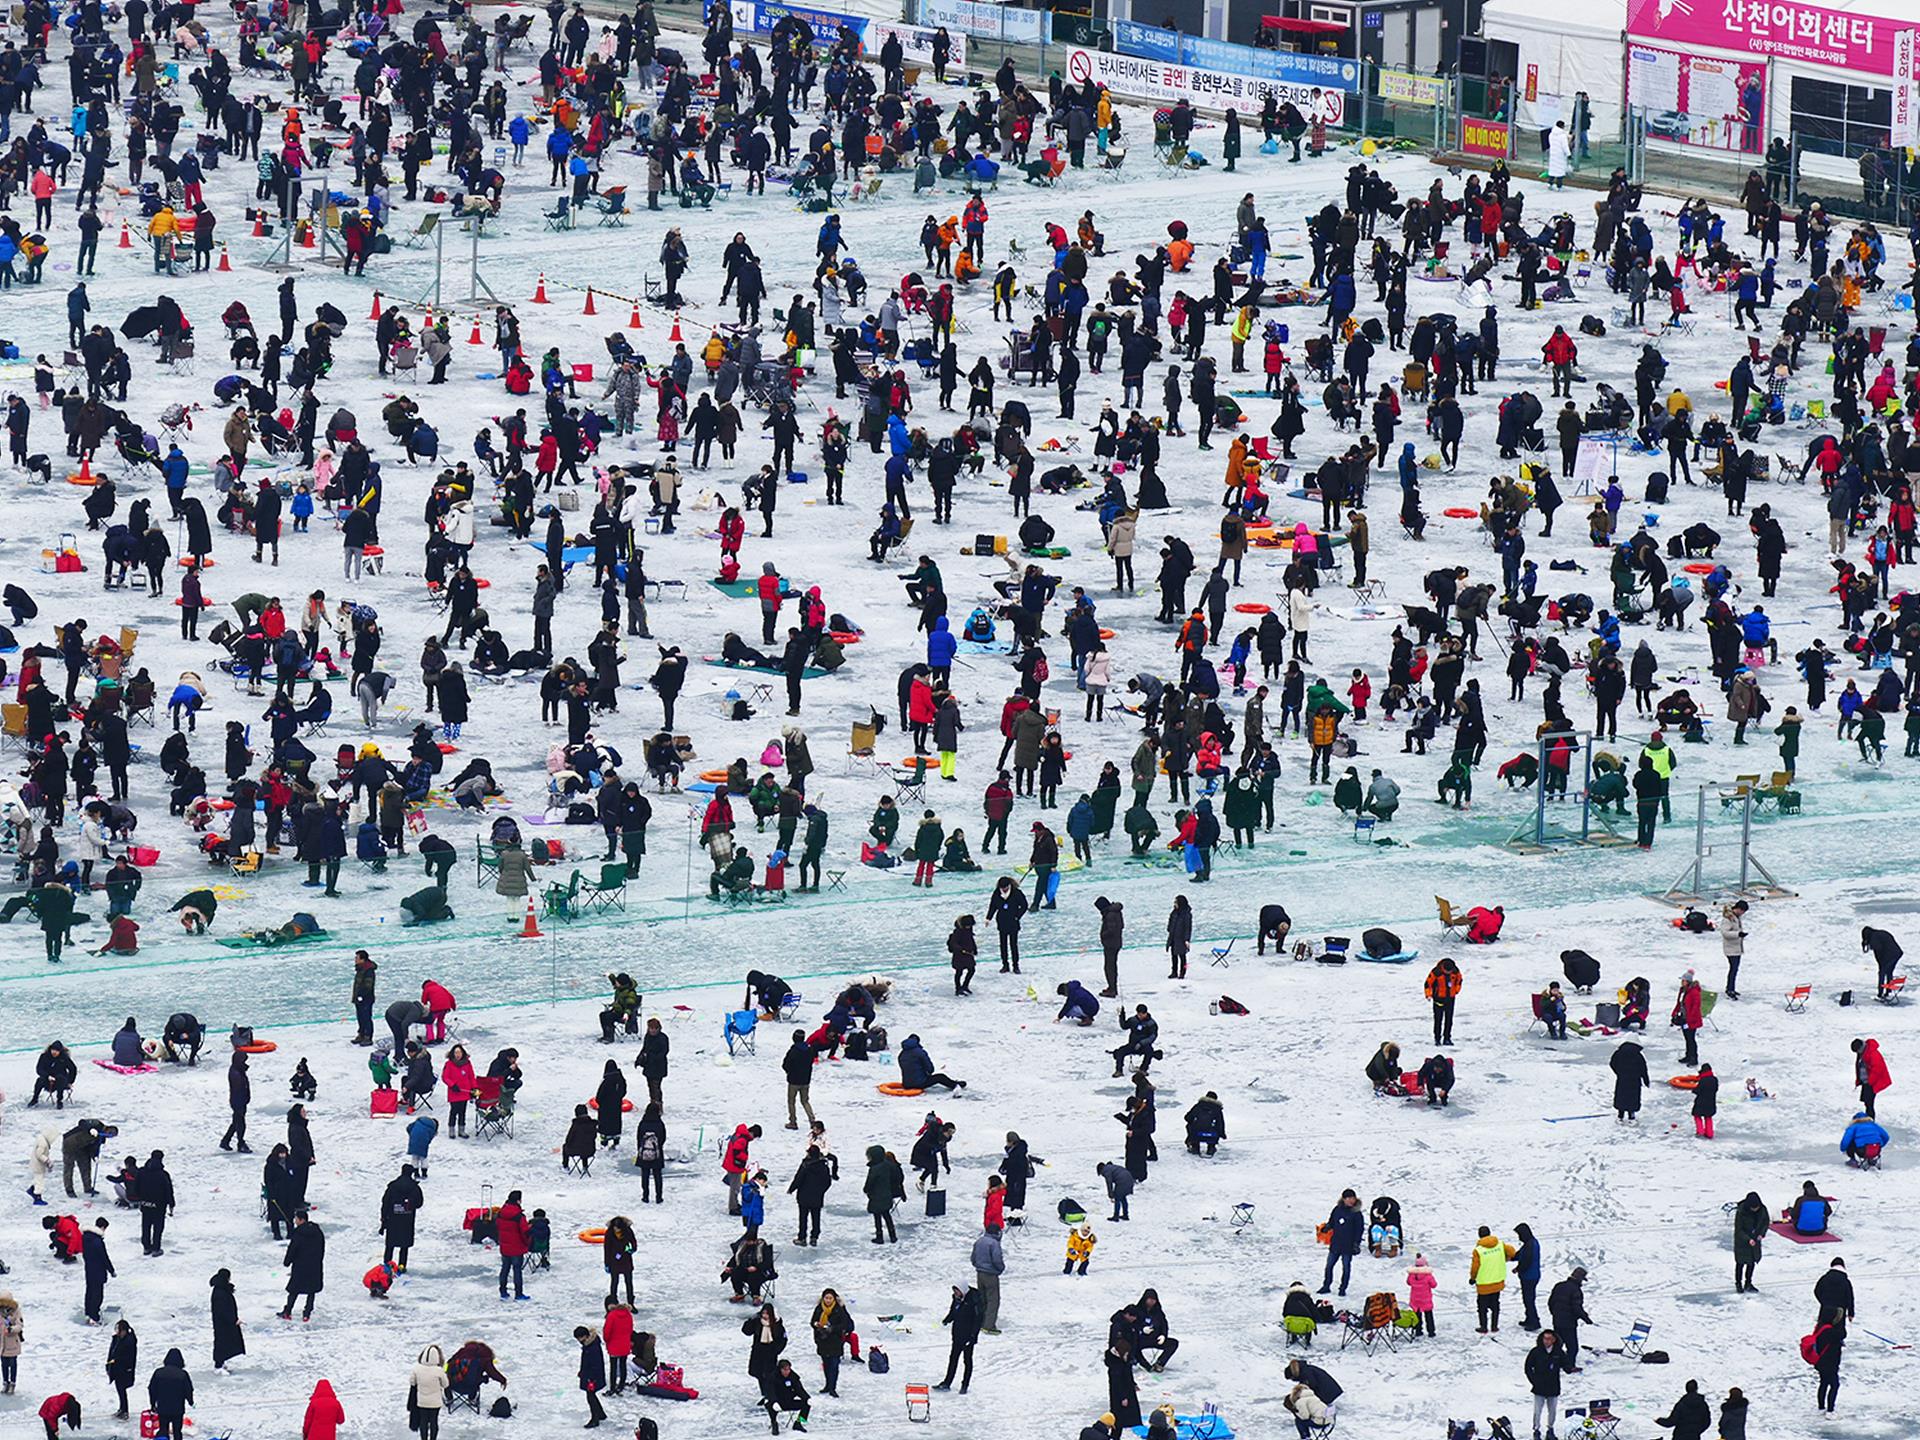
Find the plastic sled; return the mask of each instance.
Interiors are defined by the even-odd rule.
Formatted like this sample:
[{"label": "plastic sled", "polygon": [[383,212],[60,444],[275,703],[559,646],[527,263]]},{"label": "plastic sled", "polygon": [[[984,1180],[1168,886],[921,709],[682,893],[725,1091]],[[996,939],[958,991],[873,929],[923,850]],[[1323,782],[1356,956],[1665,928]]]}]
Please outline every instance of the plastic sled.
[{"label": "plastic sled", "polygon": [[106,1059],[95,1059],[92,1063],[101,1068],[122,1075],[140,1075],[158,1071],[158,1065],[151,1063],[144,1063],[134,1066],[123,1066]]}]

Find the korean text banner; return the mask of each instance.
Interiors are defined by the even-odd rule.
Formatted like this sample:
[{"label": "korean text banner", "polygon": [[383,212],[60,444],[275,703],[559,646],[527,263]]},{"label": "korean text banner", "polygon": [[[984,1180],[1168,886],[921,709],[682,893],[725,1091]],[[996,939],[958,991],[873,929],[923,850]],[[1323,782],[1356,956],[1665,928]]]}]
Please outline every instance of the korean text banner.
[{"label": "korean text banner", "polygon": [[1351,93],[1358,89],[1359,69],[1357,61],[1335,57],[1296,54],[1189,36],[1173,30],[1126,20],[1112,22],[1114,49],[1127,55],[1281,81],[1298,86],[1332,88]]},{"label": "korean text banner", "polygon": [[1294,84],[1263,78],[1226,73],[1074,47],[1067,52],[1066,76],[1072,83],[1083,84],[1089,79],[1117,93],[1169,106],[1184,98],[1192,105],[1217,110],[1234,109],[1244,116],[1257,115],[1270,92],[1279,103],[1293,102],[1311,121],[1316,115],[1328,125],[1338,125],[1344,115],[1345,97],[1339,90]]},{"label": "korean text banner", "polygon": [[1677,44],[1745,52],[1881,75],[1892,75],[1895,55],[1894,35],[1908,25],[1880,17],[1836,11],[1788,0],[1629,0],[1627,31],[1630,36]]}]

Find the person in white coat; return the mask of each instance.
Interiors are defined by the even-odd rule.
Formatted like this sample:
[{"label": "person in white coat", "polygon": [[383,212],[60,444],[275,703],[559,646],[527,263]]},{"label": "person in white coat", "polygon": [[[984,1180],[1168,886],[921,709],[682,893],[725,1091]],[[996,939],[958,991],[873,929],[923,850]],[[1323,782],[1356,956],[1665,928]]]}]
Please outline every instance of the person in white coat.
[{"label": "person in white coat", "polygon": [[412,1406],[418,1417],[418,1433],[421,1440],[437,1440],[441,1415],[449,1388],[449,1381],[441,1350],[437,1345],[429,1345],[421,1353],[411,1372]]},{"label": "person in white coat", "polygon": [[59,1137],[54,1130],[43,1130],[35,1139],[30,1158],[28,1192],[35,1205],[43,1205],[47,1203],[41,1192],[50,1170],[51,1160]]},{"label": "person in white coat", "polygon": [[1300,1437],[1309,1437],[1316,1428],[1326,1426],[1331,1418],[1329,1410],[1306,1384],[1300,1383],[1294,1386],[1283,1401],[1284,1407],[1295,1419]]},{"label": "person in white coat", "polygon": [[1564,179],[1570,169],[1571,136],[1564,121],[1556,121],[1547,138],[1547,173],[1550,187],[1557,189],[1564,188]]},{"label": "person in white coat", "polygon": [[1312,608],[1311,594],[1303,587],[1292,590],[1288,603],[1288,618],[1292,635],[1291,658],[1307,662]]},{"label": "person in white coat", "polygon": [[1086,705],[1085,716],[1086,720],[1104,719],[1104,699],[1111,682],[1111,662],[1109,654],[1103,646],[1089,653],[1084,661],[1084,687],[1086,694]]}]

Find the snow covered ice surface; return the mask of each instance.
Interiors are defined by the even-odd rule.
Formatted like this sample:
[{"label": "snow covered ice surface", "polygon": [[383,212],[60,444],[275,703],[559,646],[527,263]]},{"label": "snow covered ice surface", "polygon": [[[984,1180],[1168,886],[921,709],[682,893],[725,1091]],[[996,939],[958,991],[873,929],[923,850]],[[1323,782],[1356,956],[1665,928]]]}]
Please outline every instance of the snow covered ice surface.
[{"label": "snow covered ice surface", "polygon": [[[1865,768],[1820,718],[1808,723],[1799,819],[1764,817],[1754,844],[1795,898],[1755,906],[1741,1002],[1723,1002],[1701,1045],[1724,1083],[1717,1140],[1691,1135],[1677,1043],[1656,1024],[1647,1052],[1656,1082],[1638,1127],[1615,1127],[1607,1043],[1527,1034],[1527,1001],[1578,944],[1605,967],[1602,997],[1634,974],[1652,979],[1657,1019],[1681,970],[1696,965],[1711,989],[1721,982],[1714,938],[1686,936],[1648,899],[1687,859],[1693,785],[1774,768],[1770,735],[1746,752],[1681,745],[1675,820],[1650,856],[1628,849],[1521,859],[1499,847],[1532,810],[1531,793],[1506,793],[1492,765],[1528,743],[1538,703],[1508,704],[1498,645],[1467,673],[1482,680],[1493,741],[1469,813],[1431,803],[1445,739],[1426,758],[1401,754],[1399,725],[1361,725],[1359,766],[1378,765],[1405,787],[1391,847],[1354,844],[1351,828],[1301,777],[1303,746],[1283,743],[1278,829],[1218,858],[1214,885],[1124,862],[1123,840],[1063,877],[1058,911],[1027,922],[1026,975],[1000,977],[984,926],[983,966],[971,999],[952,998],[943,942],[954,915],[982,912],[997,866],[929,894],[855,863],[865,820],[891,783],[841,766],[844,737],[870,705],[893,712],[900,667],[924,656],[896,570],[871,564],[865,542],[881,492],[879,464],[856,445],[848,508],[821,503],[817,449],[802,450],[813,484],[786,487],[772,542],[748,534],[746,575],[768,559],[866,629],[836,676],[807,683],[803,723],[819,767],[808,789],[833,818],[830,862],[847,888],[776,908],[718,910],[706,900],[697,815],[656,794],[648,857],[624,912],[508,939],[521,907],[475,887],[469,865],[482,821],[430,810],[459,851],[453,924],[399,929],[398,899],[416,886],[416,861],[397,861],[383,882],[346,866],[346,899],[317,899],[289,852],[223,902],[214,938],[311,910],[334,933],[326,943],[254,953],[179,935],[164,907],[207,881],[184,828],[167,816],[155,757],[162,734],[136,731],[140,838],[163,851],[136,910],[144,936],[137,959],[91,958],[103,927],[84,927],[62,966],[25,921],[0,931],[0,1253],[26,1315],[20,1393],[0,1398],[0,1433],[26,1435],[45,1395],[70,1388],[87,1407],[85,1435],[129,1433],[111,1414],[106,1333],[81,1326],[78,1277],[49,1259],[22,1187],[32,1137],[42,1127],[95,1115],[121,1127],[108,1158],[165,1150],[181,1197],[162,1258],[142,1259],[133,1213],[82,1202],[83,1223],[103,1213],[118,1269],[105,1317],[140,1334],[143,1376],[170,1347],[185,1350],[201,1436],[290,1436],[319,1376],[341,1395],[355,1436],[404,1434],[407,1367],[423,1346],[482,1338],[495,1348],[518,1411],[538,1433],[580,1423],[572,1327],[598,1322],[601,1270],[575,1233],[624,1212],[641,1235],[637,1317],[703,1398],[686,1406],[611,1400],[612,1423],[629,1432],[639,1412],[679,1438],[753,1433],[746,1341],[717,1276],[737,1224],[726,1216],[716,1146],[738,1121],[766,1126],[754,1158],[771,1172],[769,1236],[791,1357],[811,1390],[808,1314],[822,1286],[845,1298],[866,1345],[883,1345],[891,1374],[843,1373],[843,1398],[815,1404],[810,1430],[902,1434],[902,1384],[940,1379],[949,1283],[968,1283],[979,1196],[1008,1129],[1048,1162],[1030,1185],[1030,1224],[1009,1234],[1002,1335],[982,1337],[971,1395],[936,1394],[927,1435],[1068,1436],[1107,1407],[1101,1353],[1108,1315],[1149,1285],[1159,1291],[1182,1347],[1169,1370],[1140,1376],[1143,1404],[1216,1402],[1240,1435],[1285,1436],[1281,1296],[1294,1278],[1318,1286],[1314,1227],[1347,1186],[1405,1208],[1409,1251],[1395,1262],[1361,1257],[1349,1299],[1393,1289],[1416,1249],[1440,1274],[1437,1336],[1391,1355],[1340,1351],[1330,1328],[1311,1352],[1345,1386],[1340,1431],[1360,1438],[1444,1435],[1444,1419],[1511,1415],[1524,1433],[1518,1294],[1496,1340],[1473,1335],[1468,1252],[1478,1225],[1541,1237],[1548,1287],[1578,1262],[1589,1274],[1588,1369],[1565,1387],[1571,1405],[1604,1395],[1626,1416],[1622,1433],[1646,1437],[1690,1378],[1751,1397],[1753,1436],[1905,1436],[1916,1430],[1910,1351],[1913,1007],[1841,1010],[1828,997],[1872,988],[1860,923],[1892,927],[1907,941],[1919,837],[1896,730],[1885,769]],[[769,309],[806,289],[819,220],[775,196],[718,203],[712,211],[637,212],[625,231],[543,232],[535,164],[517,173],[482,272],[518,309],[529,355],[562,352],[605,373],[601,336],[624,323],[627,305],[580,317],[579,287],[638,290],[663,229],[683,228],[695,259],[682,323],[692,351],[720,307],[719,251],[745,231],[768,267]],[[511,1140],[437,1140],[409,1273],[383,1304],[358,1278],[380,1256],[376,1206],[404,1151],[403,1121],[368,1120],[364,1053],[345,1044],[355,947],[380,961],[380,1009],[431,975],[460,996],[464,1040],[482,1065],[502,1045],[519,1047],[528,1080]],[[1391,472],[1375,472],[1372,568],[1393,609],[1357,615],[1340,588],[1321,591],[1313,669],[1340,691],[1355,664],[1379,685],[1398,602],[1421,603],[1421,577],[1443,561],[1496,569],[1474,524],[1439,513],[1477,503],[1492,474],[1494,412],[1502,395],[1547,378],[1529,363],[1556,322],[1609,318],[1605,340],[1580,339],[1583,402],[1601,379],[1629,393],[1639,338],[1596,284],[1575,303],[1523,315],[1503,283],[1503,379],[1470,397],[1462,465],[1424,478],[1424,545],[1400,532]],[[1092,287],[1185,218],[1201,243],[1190,288],[1251,189],[1276,237],[1269,278],[1306,279],[1304,216],[1340,193],[1350,151],[1298,165],[1252,154],[1229,176],[1217,167],[1174,177],[1140,144],[1121,173],[1072,172],[1052,191],[1009,182],[989,198],[988,259],[1019,240],[1024,283],[1044,279],[1042,225],[1091,208],[1108,239]],[[786,975],[810,1029],[842,978],[895,979],[887,1028],[923,1038],[936,1062],[971,1088],[931,1105],[876,1094],[891,1065],[822,1064],[813,1103],[829,1125],[842,1173],[817,1251],[786,1245],[786,1188],[804,1147],[779,1115],[784,1026],[764,1025],[757,1056],[727,1059],[720,1020],[751,967]],[[376,258],[365,282],[304,262],[297,272],[303,317],[322,300],[352,321],[321,402],[354,408],[387,478],[383,573],[350,592],[378,607],[399,702],[418,711],[424,470],[407,466],[380,424],[365,320],[376,283],[389,297],[421,295],[431,263],[410,251]],[[195,759],[217,776],[224,721],[255,723],[256,702],[212,674],[206,643],[179,640],[171,599],[101,592],[97,537],[82,536],[88,570],[37,574],[39,551],[80,523],[76,491],[9,482],[0,566],[41,605],[25,638],[45,640],[50,625],[140,625],[139,655],[163,696],[182,669],[211,678]],[[604,1159],[589,1180],[560,1174],[558,1143],[610,1056],[592,1040],[606,971],[629,969],[650,1013],[671,1018],[666,1206],[640,1206],[632,1170]],[[217,315],[235,297],[270,324],[276,280],[242,237],[251,168],[226,164],[207,178],[237,268],[157,282],[146,250],[110,247],[91,286],[96,319],[111,323],[161,290],[178,298],[200,330],[199,376],[174,377],[136,345],[131,412],[150,426],[168,400],[207,399],[224,351]],[[1125,1224],[1107,1223],[1094,1166],[1120,1158],[1109,1010],[1093,1032],[1056,1029],[1053,990],[1100,974],[1093,897],[1125,903],[1122,1002],[1150,1004],[1161,1025],[1160,1158]],[[1042,495],[1033,508],[1058,527],[1064,585],[1085,584],[1116,633],[1116,684],[1143,669],[1173,675],[1172,631],[1154,624],[1153,557],[1162,534],[1183,534],[1204,566],[1227,437],[1209,454],[1169,440],[1161,470],[1177,508],[1142,518],[1136,596],[1113,595],[1093,514]],[[281,1248],[268,1238],[257,1196],[287,1077],[304,1054],[319,1079],[311,1199],[329,1240],[327,1290],[310,1325],[275,1320]],[[648,537],[648,573],[688,583],[650,609],[654,634],[698,658],[758,607],[704,583],[716,563],[710,491],[735,499],[765,447],[750,429],[737,466],[685,472],[687,501],[674,537]],[[225,1043],[194,1069],[129,1080],[94,1068],[130,1012],[148,1035],[190,1008],[221,1036],[234,1022],[278,1041],[255,1062],[252,1158],[219,1154]],[[870,1247],[859,1184],[869,1143],[904,1156],[928,1107],[957,1124],[949,1215],[927,1221],[910,1195],[897,1248]],[[1445,1111],[1369,1095],[1361,1067],[1383,1039],[1433,1053],[1420,989],[1426,968],[1453,953],[1466,973]],[[519,815],[539,813],[553,735],[530,683],[475,687],[462,754],[487,754]],[[1795,546],[1771,610],[1785,654],[1832,635],[1818,487],[1756,486]],[[1758,1295],[1730,1290],[1729,1202],[1753,1190],[1780,1207],[1810,1177],[1838,1199],[1839,1248],[1774,1241]],[[492,1254],[468,1246],[459,1220],[490,1182],[552,1217],[554,1269],[530,1276],[531,1303],[496,1302]],[[966,730],[957,785],[933,782],[928,798],[978,848],[1000,703],[1013,686],[995,657],[962,656]],[[1011,530],[1001,477],[963,478],[951,527],[918,523],[904,556],[932,554],[962,619],[1002,572],[958,553],[978,533]],[[220,534],[206,592],[223,607],[236,593],[342,594],[337,534],[285,535],[277,571]],[[901,175],[872,206],[845,206],[847,239],[875,289],[921,264],[921,218],[958,212],[957,190],[916,202]],[[696,768],[754,759],[785,722],[778,697],[743,724],[727,721],[723,693],[745,679],[694,661],[675,727],[693,735]],[[1815,1413],[1796,1341],[1812,1326],[1811,1284],[1837,1253],[1860,1291],[1837,1414]],[[1299,938],[1395,928],[1422,956],[1409,967],[1295,964],[1250,953],[1256,907],[1282,902]],[[1894,1143],[1880,1174],[1848,1171],[1836,1140],[1852,1110],[1848,1040],[1878,1034],[1896,1080],[1881,1109]],[[515,402],[474,376],[496,367],[492,348],[457,344],[450,384],[411,389],[442,437],[444,459]],[[1125,716],[1084,723],[1059,641],[1046,698],[1074,752],[1066,803],[1137,737]],[[537,550],[482,526],[475,572],[493,581],[482,599],[511,646],[524,644]],[[0,300],[0,332],[59,357],[71,200],[57,204],[50,283]],[[1720,301],[1706,297],[1694,335],[1660,342],[1703,417],[1735,352]],[[1527,527],[1545,589],[1608,594],[1573,496],[1547,541]],[[1658,536],[1702,518],[1744,585],[1752,550],[1714,490],[1676,487]],[[206,1277],[231,1266],[250,1352],[227,1376],[210,1370]],[[78,1047],[76,1106],[26,1112],[34,1054],[56,1035]],[[1501,944],[1472,950],[1441,938],[1430,902],[1506,904]],[[637,772],[642,739],[659,726],[656,697],[627,688],[597,727]],[[1119,376],[1083,374],[1076,423],[1056,421],[1051,386],[1024,392],[1040,438],[1081,436]],[[1186,983],[1165,980],[1157,944],[1171,896],[1194,897],[1197,943]],[[1210,1088],[1220,1093],[1231,1139],[1211,1161],[1181,1148],[1180,1114]],[[1100,1241],[1087,1277],[1064,1277],[1055,1203],[1085,1201]],[[1005,350],[982,287],[961,299],[963,369]],[[598,598],[583,583],[565,593],[554,625],[562,653],[584,654]],[[1654,637],[1664,673],[1705,666],[1699,624]],[[1640,1317],[1672,1364],[1647,1368],[1604,1353]],[[1414,281],[1410,312],[1478,311],[1452,284]],[[1280,564],[1252,550],[1236,599],[1276,599]],[[914,420],[936,435],[959,419],[914,376]],[[1404,196],[1440,173],[1417,157],[1382,157]],[[670,316],[625,333],[656,363],[669,353]],[[188,451],[200,466],[219,448],[218,412],[202,411]],[[1311,411],[1302,468],[1343,447]],[[1765,672],[1777,713],[1804,698],[1788,667]],[[400,752],[416,715],[390,709],[373,738]],[[35,411],[35,448],[58,455],[58,416]],[[644,195],[644,172],[624,153],[607,180]],[[595,827],[565,832],[589,872],[600,854]],[[853,415],[817,377],[808,443],[828,407]],[[1710,799],[1722,874],[1737,833]],[[654,652],[628,641],[629,682],[650,674]],[[652,457],[655,443],[613,442],[602,458]],[[1208,965],[1209,944],[1239,936],[1228,969]],[[1817,362],[1795,379],[1792,399],[1824,389]],[[1803,1015],[1778,996],[1800,981],[1816,998]],[[1883,295],[1865,317],[1905,337]],[[1280,312],[1301,344],[1318,311]],[[1675,201],[1649,196],[1663,246]],[[1017,807],[1011,863],[1038,811]],[[1319,508],[1273,495],[1289,525]],[[1527,178],[1530,220],[1554,204]],[[1566,196],[1587,238],[1590,195]],[[358,742],[342,695],[334,735]],[[554,304],[523,303],[544,271]],[[41,113],[63,114],[63,68]],[[1550,574],[1548,558],[1577,558],[1585,573]],[[1651,460],[1623,461],[1636,496]],[[1223,991],[1252,1014],[1209,1013]],[[1242,402],[1264,434],[1274,405]]]}]

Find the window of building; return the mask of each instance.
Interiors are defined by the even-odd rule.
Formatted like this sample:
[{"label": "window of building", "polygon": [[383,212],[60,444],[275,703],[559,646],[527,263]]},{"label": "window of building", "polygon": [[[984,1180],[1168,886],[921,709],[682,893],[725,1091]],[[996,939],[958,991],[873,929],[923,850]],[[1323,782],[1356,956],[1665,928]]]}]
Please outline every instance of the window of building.
[{"label": "window of building", "polygon": [[1791,128],[1805,151],[1821,154],[1852,157],[1867,149],[1885,147],[1891,124],[1891,91],[1851,85],[1842,82],[1794,76],[1790,88]]}]

